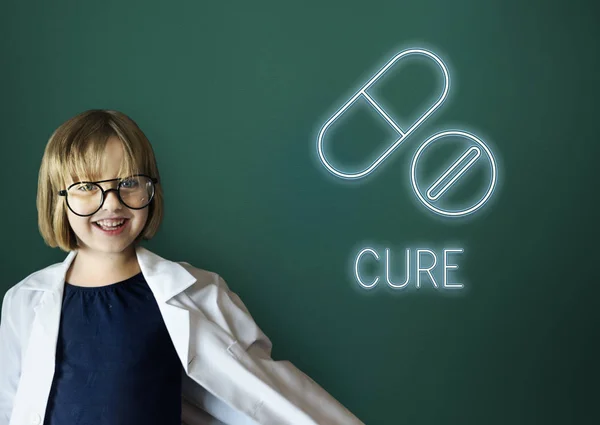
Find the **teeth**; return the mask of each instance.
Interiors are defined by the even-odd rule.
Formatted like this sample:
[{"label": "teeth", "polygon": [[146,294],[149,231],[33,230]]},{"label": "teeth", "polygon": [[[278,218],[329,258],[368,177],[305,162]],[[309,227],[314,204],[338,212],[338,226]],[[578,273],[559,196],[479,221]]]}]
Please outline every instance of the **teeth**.
[{"label": "teeth", "polygon": [[109,228],[110,227],[117,227],[122,224],[125,220],[123,219],[119,220],[103,220],[95,222],[103,227]]}]

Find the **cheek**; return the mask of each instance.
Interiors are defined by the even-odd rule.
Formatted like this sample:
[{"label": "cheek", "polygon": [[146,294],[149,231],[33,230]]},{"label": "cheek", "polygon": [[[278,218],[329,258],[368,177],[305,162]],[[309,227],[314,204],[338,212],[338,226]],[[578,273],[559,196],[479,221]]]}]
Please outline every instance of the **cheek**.
[{"label": "cheek", "polygon": [[72,230],[77,233],[87,232],[91,232],[93,230],[92,227],[95,226],[92,222],[89,217],[81,217],[74,214],[69,210],[66,215],[67,215],[67,220]]},{"label": "cheek", "polygon": [[144,212],[139,212],[139,213],[135,215],[135,226],[140,229],[143,228],[147,221],[149,215],[147,209],[145,209]]},{"label": "cheek", "polygon": [[72,229],[76,232],[80,231],[85,228],[86,224],[86,221],[79,217],[69,212],[67,214],[67,220],[71,228]]}]

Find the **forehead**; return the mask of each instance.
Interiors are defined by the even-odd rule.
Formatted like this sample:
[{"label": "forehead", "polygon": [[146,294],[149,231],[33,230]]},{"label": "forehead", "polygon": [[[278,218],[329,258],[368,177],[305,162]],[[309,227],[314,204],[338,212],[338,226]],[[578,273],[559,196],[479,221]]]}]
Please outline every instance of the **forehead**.
[{"label": "forehead", "polygon": [[[122,143],[119,139],[113,137],[108,139],[102,156],[101,169],[106,175],[110,175],[118,173],[124,158],[124,151]],[[113,178],[111,177],[105,177],[108,178]]]},{"label": "forehead", "polygon": [[115,137],[110,137],[101,151],[95,157],[90,151],[77,160],[77,165],[70,170],[64,178],[68,185],[78,181],[94,181],[112,179],[126,176],[122,175],[125,167],[125,161],[124,148],[121,140]]}]

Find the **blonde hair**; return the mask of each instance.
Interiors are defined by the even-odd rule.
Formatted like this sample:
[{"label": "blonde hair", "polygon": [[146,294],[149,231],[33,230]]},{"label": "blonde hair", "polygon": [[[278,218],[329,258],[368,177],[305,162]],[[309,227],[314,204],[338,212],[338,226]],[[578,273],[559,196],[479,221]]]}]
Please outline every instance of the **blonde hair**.
[{"label": "blonde hair", "polygon": [[38,176],[38,189],[36,202],[38,213],[38,226],[45,243],[51,247],[57,247],[66,252],[77,249],[77,239],[68,221],[65,197],[58,194],[60,190],[66,189],[67,179],[91,181],[99,180],[101,173],[101,164],[105,146],[109,138],[116,137],[121,140],[124,151],[124,159],[119,170],[119,178],[141,173],[157,179],[160,183],[155,185],[155,195],[150,205],[147,222],[134,243],[138,244],[141,239],[149,240],[155,235],[162,221],[163,215],[163,194],[160,182],[160,177],[153,150],[150,143],[142,131],[132,119],[119,111],[94,109],[83,112],[71,118],[59,126],[52,134],[46,146]]}]

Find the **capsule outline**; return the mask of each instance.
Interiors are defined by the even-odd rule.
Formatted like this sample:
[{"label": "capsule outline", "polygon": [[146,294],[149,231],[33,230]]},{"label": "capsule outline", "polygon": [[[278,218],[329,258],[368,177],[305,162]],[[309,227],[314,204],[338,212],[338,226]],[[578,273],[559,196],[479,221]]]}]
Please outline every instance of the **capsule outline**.
[{"label": "capsule outline", "polygon": [[[318,139],[317,148],[320,159],[324,166],[333,174],[339,177],[347,179],[359,179],[371,173],[415,130],[434,112],[438,109],[445,100],[448,94],[450,81],[449,74],[446,66],[440,58],[430,51],[423,49],[408,49],[399,53],[392,58],[337,111],[323,126],[319,132]],[[442,71],[444,78],[444,88],[438,100],[404,133],[394,121],[377,103],[366,91],[399,60],[403,57],[412,54],[419,54],[424,55],[435,61]],[[362,95],[371,105],[388,123],[393,128],[402,136],[395,142],[368,167],[362,171],[355,173],[345,173],[338,170],[326,160],[322,147],[323,143],[323,138],[328,128]]]}]

